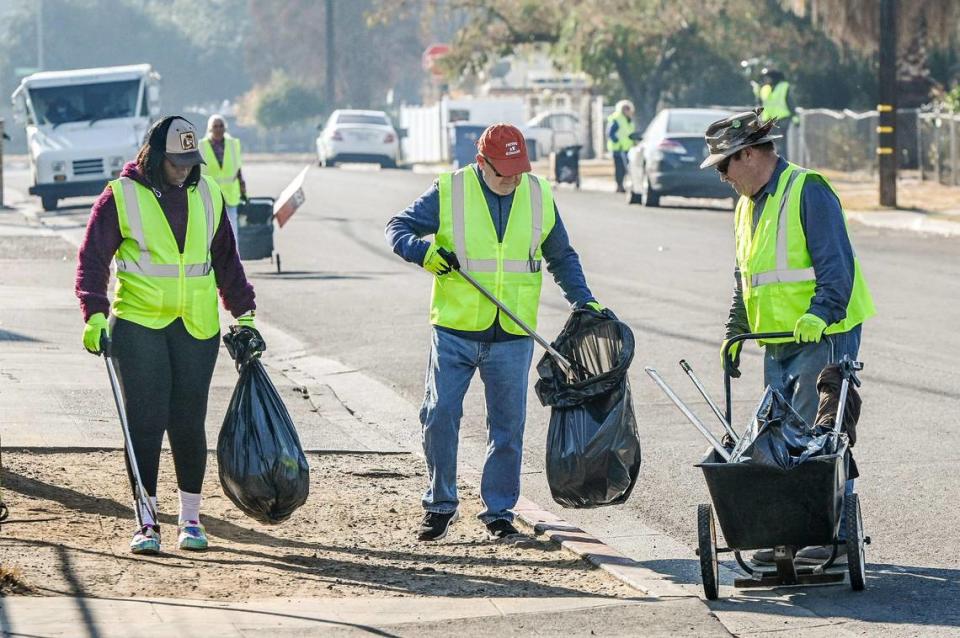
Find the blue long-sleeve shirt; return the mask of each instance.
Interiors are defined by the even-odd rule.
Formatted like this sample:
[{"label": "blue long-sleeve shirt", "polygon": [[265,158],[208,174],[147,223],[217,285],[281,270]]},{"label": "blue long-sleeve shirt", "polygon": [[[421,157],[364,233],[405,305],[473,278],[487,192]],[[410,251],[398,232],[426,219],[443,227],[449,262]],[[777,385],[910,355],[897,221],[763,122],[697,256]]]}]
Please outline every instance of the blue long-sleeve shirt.
[{"label": "blue long-sleeve shirt", "polygon": [[[822,318],[828,326],[844,319],[853,288],[855,270],[853,249],[849,239],[840,202],[831,189],[820,180],[806,179],[801,192],[800,217],[816,278],[815,293],[810,303],[808,312]],[[727,324],[727,337],[749,331],[746,311],[743,302],[741,273],[736,267],[733,301]],[[753,228],[757,225],[767,198],[775,194],[779,178],[787,166],[787,162],[780,157],[773,173],[767,184],[753,197],[754,207]]]},{"label": "blue long-sleeve shirt", "polygon": [[[431,242],[422,238],[435,234],[440,228],[440,199],[437,181],[408,207],[391,218],[386,225],[385,234],[388,243],[396,254],[411,263],[421,265]],[[547,269],[561,289],[566,300],[574,307],[580,307],[595,299],[587,285],[578,255],[572,246],[555,204],[555,224],[541,246],[542,253]],[[503,240],[513,200],[514,193],[502,196],[491,191],[480,175],[479,180],[499,241]],[[496,318],[488,329],[476,332],[455,330],[443,327],[438,328],[470,339],[487,342],[523,338],[504,332]],[[473,169],[480,173],[474,164]]]}]

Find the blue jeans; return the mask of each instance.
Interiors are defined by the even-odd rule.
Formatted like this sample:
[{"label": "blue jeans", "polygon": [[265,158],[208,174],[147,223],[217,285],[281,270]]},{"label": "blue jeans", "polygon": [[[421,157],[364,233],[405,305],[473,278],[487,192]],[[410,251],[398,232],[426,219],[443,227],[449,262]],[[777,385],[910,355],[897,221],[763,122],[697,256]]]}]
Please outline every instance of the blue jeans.
[{"label": "blue jeans", "polygon": [[[856,361],[859,350],[862,332],[862,324],[847,332],[824,336],[820,343],[797,344],[792,342],[765,346],[764,365],[764,383],[782,392],[801,417],[809,424],[814,423],[819,400],[816,384],[819,374],[827,364],[838,362],[846,354]],[[845,495],[853,494],[856,480],[848,479],[845,485]],[[842,509],[839,534],[842,541],[845,536],[845,517]]]},{"label": "blue jeans", "polygon": [[498,519],[513,520],[512,508],[519,499],[523,436],[525,421],[528,376],[533,354],[533,340],[529,338],[489,343],[467,340],[434,327],[429,362],[426,374],[424,399],[420,412],[423,447],[427,465],[429,485],[422,498],[422,506],[429,512],[448,513],[457,509],[459,502],[457,494],[457,457],[463,400],[475,371],[479,370],[485,392],[488,441],[480,488],[484,508],[478,516],[486,524]]}]

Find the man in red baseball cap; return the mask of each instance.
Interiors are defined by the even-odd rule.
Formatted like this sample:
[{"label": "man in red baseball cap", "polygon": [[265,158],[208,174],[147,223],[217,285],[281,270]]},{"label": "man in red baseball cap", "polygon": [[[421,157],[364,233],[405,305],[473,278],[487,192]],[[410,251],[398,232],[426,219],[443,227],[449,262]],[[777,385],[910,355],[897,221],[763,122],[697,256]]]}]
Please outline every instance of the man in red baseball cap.
[{"label": "man in red baseball cap", "polygon": [[501,122],[486,129],[477,142],[477,162],[452,173],[445,173],[418,199],[388,222],[385,235],[396,254],[434,274],[430,318],[433,328],[425,396],[420,412],[429,483],[421,502],[426,512],[418,531],[419,541],[436,541],[445,537],[450,525],[458,519],[457,454],[463,399],[476,370],[484,381],[487,404],[488,449],[480,489],[483,508],[479,516],[492,540],[516,541],[521,536],[512,523],[520,489],[520,475],[528,377],[533,351],[533,339],[460,275],[451,271],[462,269],[495,295],[528,326],[536,329],[544,261],[571,306],[609,313],[594,298],[586,283],[578,255],[571,246],[548,181],[532,175],[524,137],[516,127]]}]

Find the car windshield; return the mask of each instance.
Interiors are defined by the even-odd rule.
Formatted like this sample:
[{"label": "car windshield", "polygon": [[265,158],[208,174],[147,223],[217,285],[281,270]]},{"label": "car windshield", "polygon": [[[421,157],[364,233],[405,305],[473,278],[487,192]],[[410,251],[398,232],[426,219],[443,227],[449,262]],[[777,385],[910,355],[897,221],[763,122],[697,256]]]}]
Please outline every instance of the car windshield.
[{"label": "car windshield", "polygon": [[337,124],[365,124],[386,126],[390,124],[384,115],[349,113],[338,114]]},{"label": "car windshield", "polygon": [[70,122],[92,121],[105,119],[131,117],[135,115],[140,84],[140,79],[121,81],[29,89],[30,100],[40,123],[57,125]]},{"label": "car windshield", "polygon": [[671,113],[668,120],[667,127],[667,134],[674,133],[704,134],[710,124],[726,116],[723,112],[689,112]]}]

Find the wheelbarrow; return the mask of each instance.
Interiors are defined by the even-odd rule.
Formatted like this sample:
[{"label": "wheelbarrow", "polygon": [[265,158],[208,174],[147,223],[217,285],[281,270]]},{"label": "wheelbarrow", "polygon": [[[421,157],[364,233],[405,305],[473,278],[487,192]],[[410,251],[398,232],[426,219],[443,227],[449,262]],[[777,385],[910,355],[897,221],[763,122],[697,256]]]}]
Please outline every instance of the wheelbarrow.
[{"label": "wheelbarrow", "polygon": [[[707,599],[716,600],[719,594],[719,554],[732,553],[748,577],[735,579],[734,586],[740,588],[758,588],[804,585],[839,584],[845,579],[842,571],[828,571],[841,551],[845,552],[851,588],[858,591],[865,588],[865,546],[871,539],[865,535],[858,497],[855,493],[843,498],[848,469],[848,441],[840,435],[835,453],[812,457],[790,469],[737,462],[749,443],[750,428],[756,428],[756,421],[739,437],[732,428],[731,378],[725,369],[724,376],[726,411],[722,413],[703,388],[686,362],[680,362],[730,437],[724,446],[651,368],[646,371],[711,443],[712,448],[698,465],[702,471],[713,503],[699,504],[697,515],[698,551],[704,593]],[[840,433],[849,382],[860,383],[855,374],[863,365],[846,358],[841,363],[843,382],[834,432]],[[795,560],[797,551],[808,546],[832,546],[832,553],[826,561],[815,565],[798,565]],[[741,552],[773,547],[775,569],[759,569],[748,565]],[[725,360],[730,347],[741,341],[792,337],[792,332],[743,334],[728,340],[723,355]],[[718,520],[726,546],[718,546],[716,526]],[[844,514],[845,540],[840,539],[841,510]]]}]

